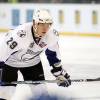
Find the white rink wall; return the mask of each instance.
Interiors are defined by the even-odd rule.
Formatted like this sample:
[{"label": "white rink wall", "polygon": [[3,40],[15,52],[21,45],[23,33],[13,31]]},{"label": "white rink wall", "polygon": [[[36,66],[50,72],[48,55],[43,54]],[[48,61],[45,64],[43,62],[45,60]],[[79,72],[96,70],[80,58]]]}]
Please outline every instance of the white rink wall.
[{"label": "white rink wall", "polygon": [[32,21],[32,14],[36,8],[41,8],[39,9],[44,8],[48,9],[51,13],[53,17],[54,23],[54,27],[62,33],[73,34],[77,33],[78,34],[100,34],[100,5],[98,4],[56,4],[56,7],[55,4],[23,4],[2,4],[1,2],[0,7],[0,31],[7,31],[7,30],[15,27],[20,24],[27,22]]}]

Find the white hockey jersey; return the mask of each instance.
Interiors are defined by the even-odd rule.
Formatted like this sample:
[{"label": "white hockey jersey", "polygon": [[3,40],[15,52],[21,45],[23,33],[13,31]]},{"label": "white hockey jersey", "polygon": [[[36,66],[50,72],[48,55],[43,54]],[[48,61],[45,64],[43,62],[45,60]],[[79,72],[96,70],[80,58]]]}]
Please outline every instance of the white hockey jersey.
[{"label": "white hockey jersey", "polygon": [[15,29],[8,32],[3,38],[0,45],[0,60],[6,62],[4,63],[13,67],[26,67],[33,66],[39,63],[40,61],[40,56],[38,56],[42,53],[41,52],[45,50],[47,56],[48,62],[49,60],[50,65],[52,65],[56,63],[60,62],[60,56],[58,44],[58,34],[54,29],[50,28],[50,30],[45,34],[46,35],[42,37],[38,44],[36,42],[34,36],[32,25],[32,23],[26,23],[24,24],[19,26]]}]

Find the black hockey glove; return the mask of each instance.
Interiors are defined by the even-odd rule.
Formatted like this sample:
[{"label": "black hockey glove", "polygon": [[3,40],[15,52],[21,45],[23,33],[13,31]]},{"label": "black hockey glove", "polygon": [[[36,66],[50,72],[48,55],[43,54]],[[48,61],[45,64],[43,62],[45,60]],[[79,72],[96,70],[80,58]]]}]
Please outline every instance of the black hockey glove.
[{"label": "black hockey glove", "polygon": [[58,81],[57,84],[60,86],[67,87],[71,85],[71,82],[70,77],[67,72],[63,69],[62,69],[61,65],[60,67],[53,67],[53,70],[52,68],[51,73],[55,76]]}]

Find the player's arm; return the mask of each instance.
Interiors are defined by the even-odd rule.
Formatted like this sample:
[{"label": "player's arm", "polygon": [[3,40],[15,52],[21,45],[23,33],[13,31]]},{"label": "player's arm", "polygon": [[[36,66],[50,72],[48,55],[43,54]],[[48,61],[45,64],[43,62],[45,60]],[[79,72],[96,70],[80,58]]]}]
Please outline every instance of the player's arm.
[{"label": "player's arm", "polygon": [[[10,56],[14,49],[14,47],[18,46],[16,45],[18,44],[13,41],[13,37],[8,35],[8,33],[6,34],[5,34],[1,37],[0,46],[0,69],[2,69],[6,61],[9,57]],[[9,34],[10,34],[11,33],[9,33]]]},{"label": "player's arm", "polygon": [[51,73],[55,76],[58,81],[59,79],[58,84],[60,86],[69,87],[67,86],[71,85],[71,82],[70,77],[67,72],[63,69],[61,62],[60,54],[59,49],[58,43],[56,43],[56,44],[46,50],[46,52],[45,52],[50,65],[51,67],[52,65],[52,68]]},{"label": "player's arm", "polygon": [[9,31],[9,33],[5,34],[5,35],[0,43],[0,61],[6,62],[7,60],[7,58],[8,60],[10,56],[19,49],[19,44],[20,40],[17,35],[17,31],[15,30],[11,30],[13,31]]}]

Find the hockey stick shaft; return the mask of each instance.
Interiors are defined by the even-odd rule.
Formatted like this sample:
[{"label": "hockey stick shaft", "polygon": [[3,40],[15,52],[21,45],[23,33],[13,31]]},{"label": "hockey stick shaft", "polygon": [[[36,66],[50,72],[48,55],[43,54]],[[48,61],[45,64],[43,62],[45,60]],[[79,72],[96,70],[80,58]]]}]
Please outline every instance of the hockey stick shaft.
[{"label": "hockey stick shaft", "polygon": [[[57,80],[41,80],[39,81],[21,81],[7,82],[3,82],[5,83],[1,82],[1,84],[38,84],[51,83],[57,83],[59,81]],[[70,81],[75,82],[87,82],[100,81],[100,78],[96,78],[94,79],[73,79]]]},{"label": "hockey stick shaft", "polygon": [[96,81],[100,81],[100,78],[97,78],[93,79],[76,79],[70,80],[73,82],[91,82]]}]

